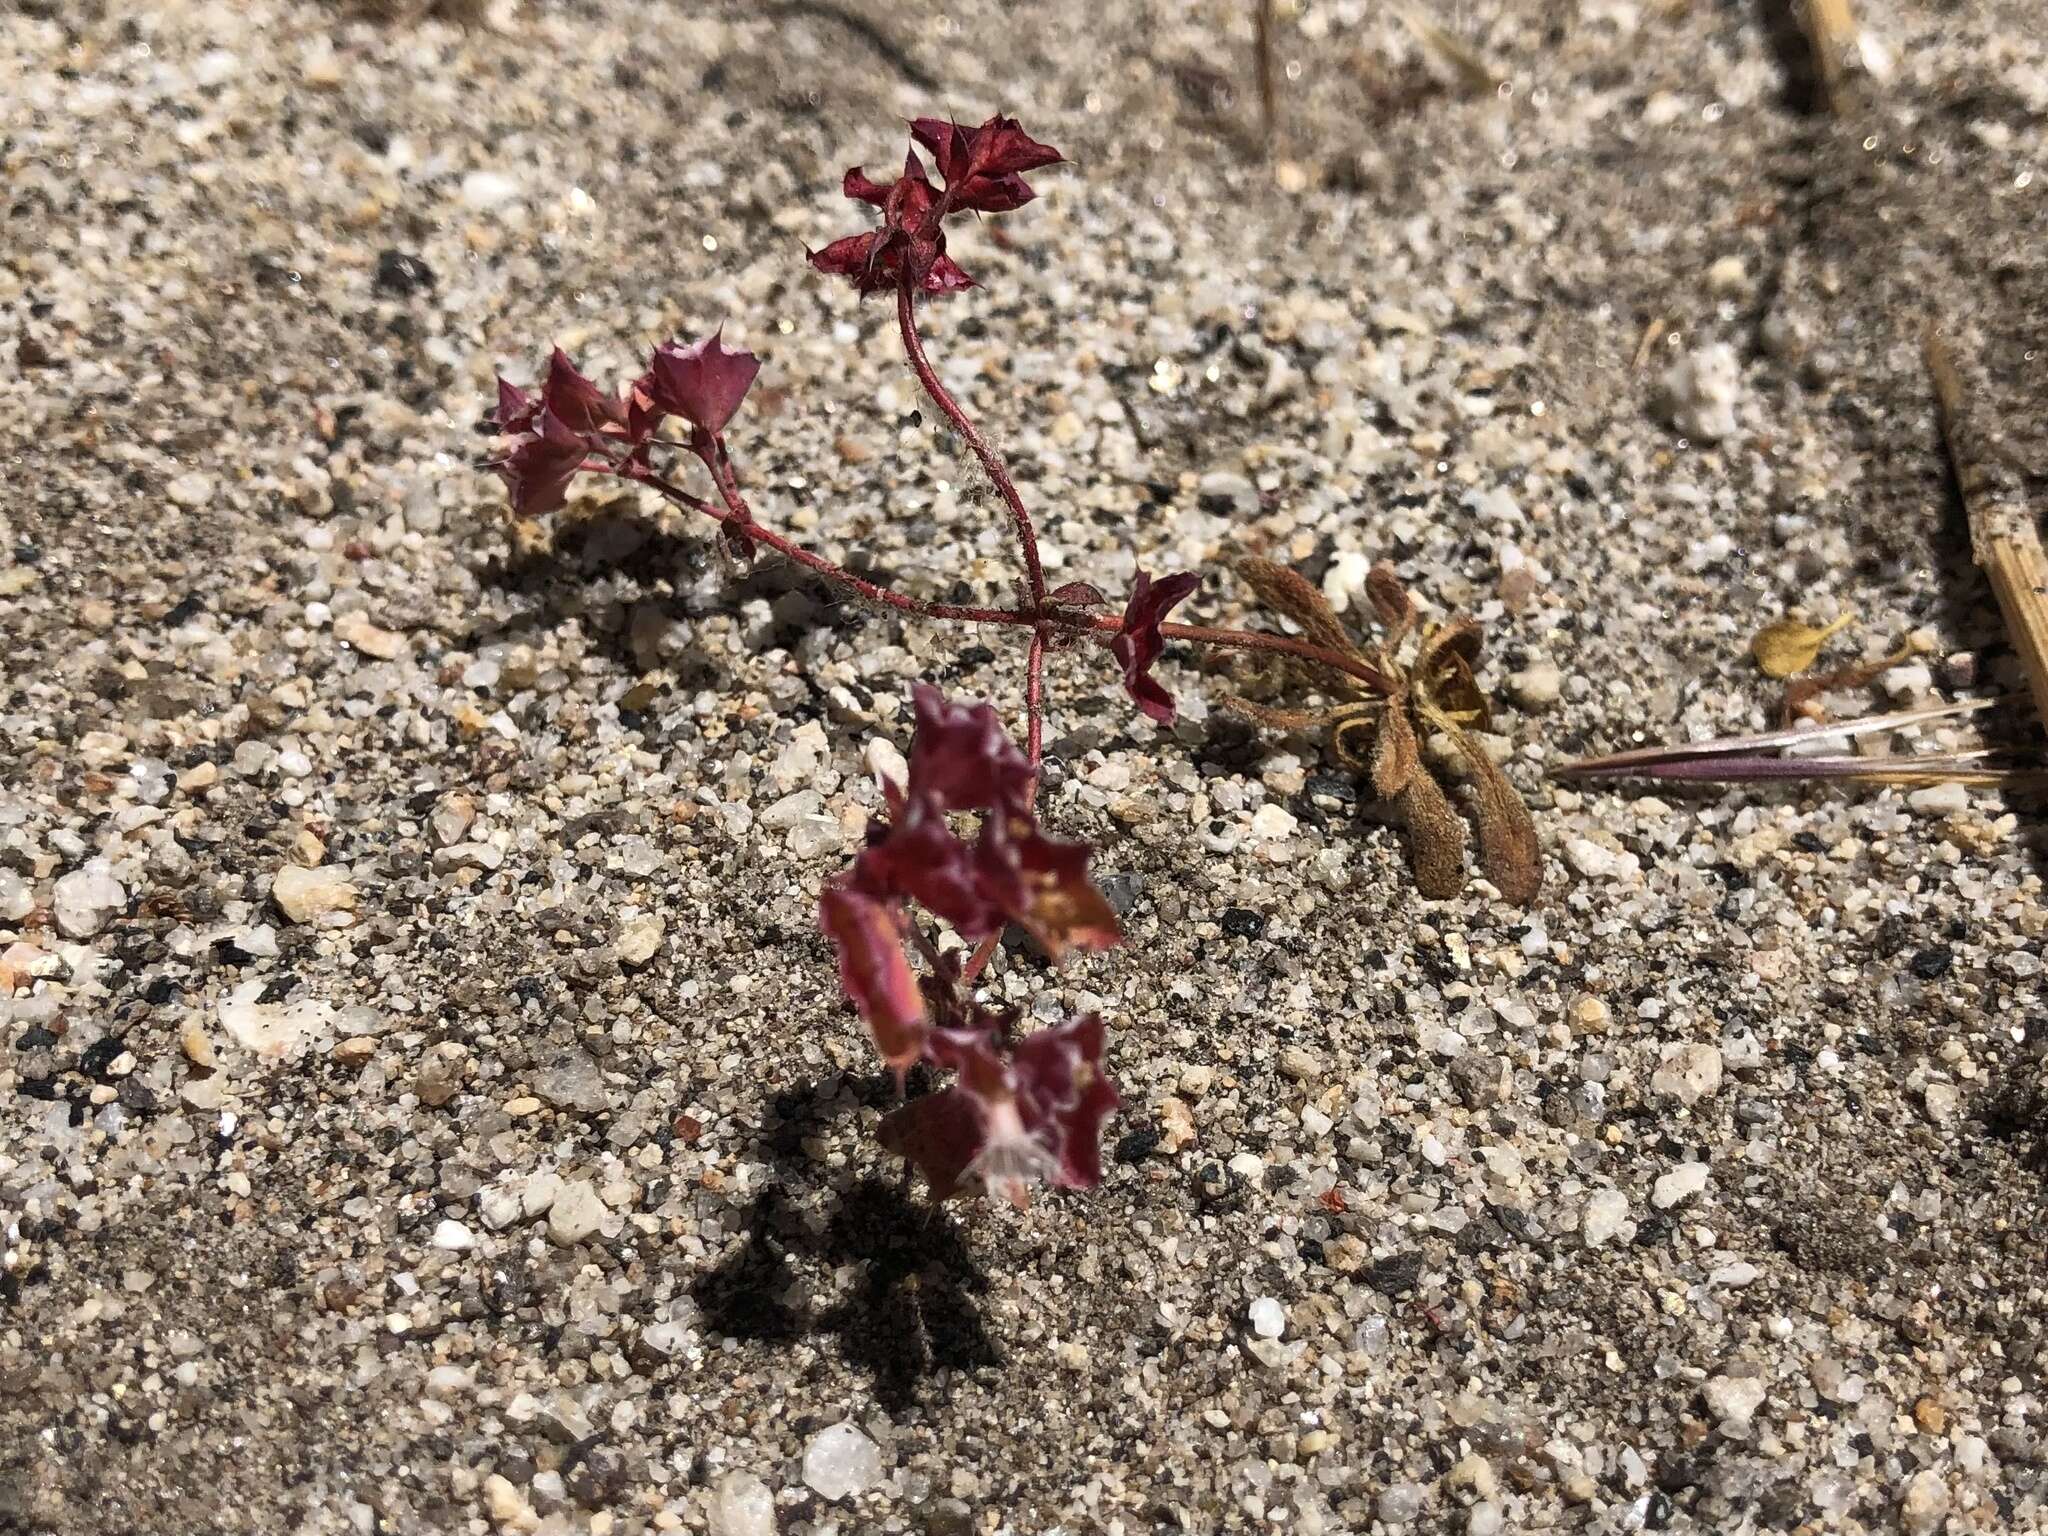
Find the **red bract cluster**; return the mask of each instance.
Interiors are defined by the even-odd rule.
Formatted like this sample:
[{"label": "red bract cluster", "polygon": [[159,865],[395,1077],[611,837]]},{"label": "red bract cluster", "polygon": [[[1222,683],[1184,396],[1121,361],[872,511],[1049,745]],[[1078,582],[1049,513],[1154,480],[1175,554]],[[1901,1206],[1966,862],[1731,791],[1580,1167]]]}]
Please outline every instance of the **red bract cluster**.
[{"label": "red bract cluster", "polygon": [[895,1109],[881,1122],[882,1144],[918,1165],[939,1201],[950,1197],[974,1179],[1021,1207],[1032,1182],[1071,1188],[1092,1188],[1102,1181],[1100,1139],[1103,1124],[1120,1100],[1100,1066],[1105,1031],[1099,1016],[1087,1014],[1013,1041],[1007,1018],[974,1008],[958,1026],[932,1030],[925,1054],[930,1063],[957,1072],[952,1085]]},{"label": "red bract cluster", "polygon": [[644,465],[647,449],[670,415],[692,425],[691,448],[708,460],[722,431],[743,400],[760,366],[753,354],[727,349],[718,332],[694,344],[664,343],[652,352],[647,371],[629,384],[622,398],[608,394],[583,375],[561,349],[555,348],[537,398],[500,377],[498,407],[491,420],[499,433],[511,440],[508,450],[489,464],[507,484],[514,510],[528,517],[560,508],[576,475],[587,469],[628,470]]},{"label": "red bract cluster", "polygon": [[[898,1112],[904,1151],[924,1167],[942,1199],[972,1165],[1013,1194],[1027,1174],[1084,1186],[1100,1179],[1093,1133],[1116,1099],[1096,1068],[1102,1030],[1098,1021],[1074,1037],[1079,1055],[1055,1050],[1037,1034],[1012,1048],[1006,1022],[958,1003],[951,965],[917,929],[913,905],[946,922],[968,943],[991,939],[1015,922],[1056,958],[1068,947],[1107,948],[1121,937],[1115,915],[1087,875],[1088,847],[1045,837],[1031,809],[1034,770],[986,704],[953,705],[928,685],[915,690],[916,731],[906,785],[883,784],[890,819],[871,825],[866,850],[821,896],[820,923],[839,951],[841,987],[866,1019],[882,1056],[900,1075],[919,1059],[961,1073],[955,1088]],[[951,815],[981,813],[971,838],[954,829]],[[933,967],[921,982],[909,958],[914,945]],[[1090,1129],[1085,1152],[1071,1134],[1085,1120]]]},{"label": "red bract cluster", "polygon": [[[840,950],[842,986],[867,1020],[884,1057],[900,1073],[923,1054],[930,1020],[904,948],[910,937],[909,903],[915,903],[950,925],[969,944],[991,937],[1014,921],[1056,958],[1066,947],[1104,948],[1121,937],[1114,914],[1087,876],[1087,845],[1048,839],[1039,828],[1030,804],[1033,771],[987,704],[952,705],[929,685],[915,689],[916,732],[906,785],[884,784],[890,819],[870,825],[867,846],[848,873],[825,890],[820,922]],[[955,831],[949,816],[965,812],[983,813],[971,839]]]},{"label": "red bract cluster", "polygon": [[903,175],[891,183],[876,182],[860,166],[848,170],[843,181],[844,196],[880,209],[881,228],[835,241],[808,257],[819,271],[848,278],[861,294],[904,287],[929,294],[944,294],[973,286],[973,280],[947,255],[944,219],[959,212],[999,213],[1018,209],[1035,196],[1022,174],[1060,162],[1058,151],[1029,137],[1014,120],[996,115],[972,130],[935,118],[919,118],[912,123],[912,138],[930,152],[945,186],[934,188],[914,147],[907,150]]}]

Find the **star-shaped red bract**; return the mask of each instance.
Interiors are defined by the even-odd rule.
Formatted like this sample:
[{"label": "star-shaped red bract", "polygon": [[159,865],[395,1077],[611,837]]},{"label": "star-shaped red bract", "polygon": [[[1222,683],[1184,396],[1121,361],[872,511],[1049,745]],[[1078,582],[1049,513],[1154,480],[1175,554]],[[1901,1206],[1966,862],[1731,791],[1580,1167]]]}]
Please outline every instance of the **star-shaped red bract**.
[{"label": "star-shaped red bract", "polygon": [[904,288],[928,294],[948,294],[975,284],[946,253],[944,219],[959,212],[1000,213],[1020,207],[1035,195],[1022,173],[1060,162],[1059,152],[1029,137],[1013,119],[996,115],[972,130],[937,118],[919,118],[912,125],[912,137],[930,152],[945,186],[935,189],[914,149],[907,151],[903,175],[891,183],[876,182],[859,166],[847,171],[842,186],[844,196],[879,208],[882,222],[877,230],[840,239],[809,255],[810,263],[822,272],[847,278],[861,294]]}]

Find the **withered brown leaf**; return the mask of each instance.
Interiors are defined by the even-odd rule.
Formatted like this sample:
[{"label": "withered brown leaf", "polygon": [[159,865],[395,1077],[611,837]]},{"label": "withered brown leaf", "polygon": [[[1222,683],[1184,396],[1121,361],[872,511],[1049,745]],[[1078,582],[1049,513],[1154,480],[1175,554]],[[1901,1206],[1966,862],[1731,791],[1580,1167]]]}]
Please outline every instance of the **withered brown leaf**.
[{"label": "withered brown leaf", "polygon": [[1385,708],[1379,714],[1371,766],[1371,776],[1375,790],[1382,798],[1393,799],[1401,794],[1421,771],[1420,754],[1412,723],[1405,710]]},{"label": "withered brown leaf", "polygon": [[1473,816],[1478,835],[1481,869],[1506,900],[1525,906],[1532,903],[1541,885],[1541,862],[1534,826],[1526,805],[1480,743],[1454,721],[1438,714],[1431,722],[1444,729],[1468,768],[1473,794]]},{"label": "withered brown leaf", "polygon": [[1354,653],[1357,647],[1320,590],[1295,569],[1256,557],[1246,557],[1238,563],[1239,572],[1267,608],[1294,621],[1312,644],[1341,653]]},{"label": "withered brown leaf", "polygon": [[1389,564],[1376,564],[1367,575],[1365,597],[1383,633],[1370,647],[1354,639],[1316,586],[1290,567],[1254,557],[1239,561],[1238,569],[1265,607],[1295,623],[1313,645],[1360,664],[1355,671],[1324,663],[1293,664],[1293,675],[1311,674],[1328,702],[1319,708],[1290,709],[1233,698],[1225,705],[1266,728],[1285,730],[1324,729],[1337,760],[1369,781],[1405,825],[1418,889],[1432,898],[1453,896],[1464,886],[1465,825],[1422,756],[1424,732],[1444,732],[1469,770],[1472,821],[1478,837],[1480,869],[1505,899],[1522,906],[1533,902],[1541,887],[1541,857],[1532,818],[1513,787],[1470,732],[1488,724],[1489,705],[1473,674],[1484,638],[1478,622],[1462,614],[1423,629],[1406,664],[1403,642],[1419,622],[1417,608]]},{"label": "withered brown leaf", "polygon": [[1446,899],[1456,896],[1465,884],[1465,828],[1436,779],[1426,771],[1416,771],[1393,803],[1407,830],[1411,865],[1419,892],[1430,899]]},{"label": "withered brown leaf", "polygon": [[1387,644],[1397,644],[1415,619],[1415,609],[1412,599],[1400,583],[1391,565],[1381,561],[1372,566],[1366,578],[1366,592],[1383,628],[1387,631]]}]

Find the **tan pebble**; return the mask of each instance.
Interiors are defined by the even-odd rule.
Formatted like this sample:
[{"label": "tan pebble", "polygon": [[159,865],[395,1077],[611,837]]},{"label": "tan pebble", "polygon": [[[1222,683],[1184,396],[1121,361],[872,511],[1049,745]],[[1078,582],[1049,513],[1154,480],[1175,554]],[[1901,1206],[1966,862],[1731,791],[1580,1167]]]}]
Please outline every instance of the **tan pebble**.
[{"label": "tan pebble", "polygon": [[1289,1046],[1281,1052],[1279,1063],[1281,1071],[1290,1078],[1305,1082],[1317,1079],[1322,1073],[1322,1063],[1314,1053],[1301,1046]]},{"label": "tan pebble", "polygon": [[1467,1494],[1476,1499],[1490,1499],[1497,1486],[1496,1476],[1489,1462],[1483,1457],[1475,1453],[1466,1456],[1452,1467],[1445,1479],[1447,1487],[1453,1494]]},{"label": "tan pebble", "polygon": [[311,922],[329,913],[354,909],[359,892],[347,879],[347,871],[343,866],[313,867],[286,865],[274,877],[271,892],[272,900],[285,917],[295,923]]},{"label": "tan pebble", "polygon": [[541,1109],[541,1101],[535,1097],[522,1095],[506,1101],[502,1107],[507,1114],[515,1118],[531,1116]]},{"label": "tan pebble", "polygon": [[1346,1275],[1355,1274],[1364,1268],[1370,1256],[1370,1247],[1362,1240],[1352,1233],[1342,1233],[1325,1244],[1324,1259],[1327,1266],[1337,1273]]},{"label": "tan pebble", "polygon": [[517,1487],[501,1474],[492,1473],[484,1481],[482,1490],[485,1509],[491,1520],[500,1526],[518,1529],[531,1529],[537,1522],[535,1513]]},{"label": "tan pebble", "polygon": [[216,1064],[215,1049],[210,1038],[203,1028],[195,1022],[190,1022],[185,1025],[180,1038],[181,1049],[188,1060],[195,1065],[210,1069]]},{"label": "tan pebble", "polygon": [[1192,1112],[1181,1098],[1168,1096],[1159,1102],[1157,1110],[1161,1124],[1161,1149],[1170,1154],[1176,1153],[1193,1143],[1197,1138]]},{"label": "tan pebble", "polygon": [[392,660],[407,651],[407,643],[404,636],[376,625],[363,614],[355,613],[339,617],[334,622],[334,633],[337,638],[367,656],[380,660]]},{"label": "tan pebble", "polygon": [[1934,1396],[1923,1396],[1914,1403],[1913,1414],[1914,1420],[1922,1432],[1930,1436],[1939,1436],[1945,1433],[1947,1425],[1945,1409]]},{"label": "tan pebble", "polygon": [[178,789],[188,794],[201,792],[214,786],[219,780],[219,770],[217,765],[209,761],[199,763],[179,774],[176,781]]},{"label": "tan pebble", "polygon": [[338,1042],[332,1050],[332,1058],[342,1066],[358,1067],[368,1062],[376,1050],[376,1038],[369,1036],[353,1036]]},{"label": "tan pebble", "polygon": [[874,450],[860,439],[847,435],[842,435],[835,441],[835,449],[842,461],[851,464],[858,464],[870,461],[874,456]]}]

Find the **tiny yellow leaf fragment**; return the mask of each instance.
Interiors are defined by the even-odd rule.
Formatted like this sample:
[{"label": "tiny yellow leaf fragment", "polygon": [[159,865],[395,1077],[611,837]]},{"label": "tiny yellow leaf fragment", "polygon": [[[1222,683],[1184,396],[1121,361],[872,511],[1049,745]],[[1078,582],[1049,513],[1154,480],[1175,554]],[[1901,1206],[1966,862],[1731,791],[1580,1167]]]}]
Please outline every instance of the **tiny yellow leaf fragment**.
[{"label": "tiny yellow leaf fragment", "polygon": [[1775,622],[1758,633],[1752,643],[1752,652],[1762,671],[1772,678],[1788,678],[1813,666],[1826,640],[1855,621],[1854,613],[1846,613],[1825,626],[1818,628],[1790,618]]}]

